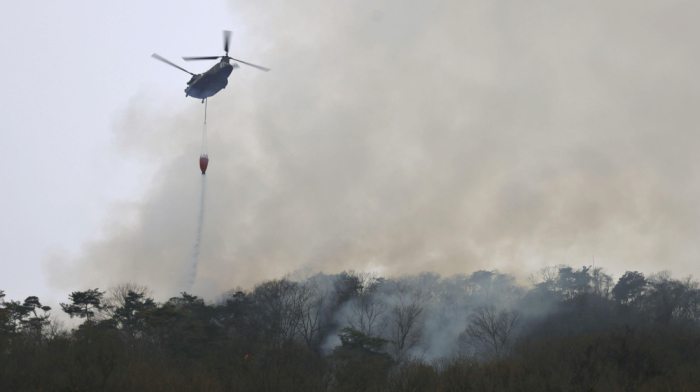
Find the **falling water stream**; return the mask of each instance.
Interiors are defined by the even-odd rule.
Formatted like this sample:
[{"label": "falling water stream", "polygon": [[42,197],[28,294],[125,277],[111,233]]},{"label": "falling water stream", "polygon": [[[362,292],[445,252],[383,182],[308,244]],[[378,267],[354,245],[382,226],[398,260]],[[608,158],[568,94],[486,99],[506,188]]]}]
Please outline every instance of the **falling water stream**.
[{"label": "falling water stream", "polygon": [[197,273],[198,257],[199,259],[201,237],[203,225],[205,209],[206,181],[206,176],[202,174],[201,182],[200,209],[197,224],[196,238],[192,250],[190,267],[187,274],[187,280],[186,284],[188,293],[192,289]]},{"label": "falling water stream", "polygon": [[202,142],[200,157],[200,169],[202,170],[201,181],[200,208],[197,223],[196,238],[192,250],[190,267],[187,274],[186,287],[185,291],[190,292],[194,284],[196,278],[198,261],[200,250],[201,237],[203,226],[205,207],[206,185],[206,177],[205,172],[208,162],[207,147],[206,112],[207,112],[208,100],[205,103],[204,125],[203,129]]}]

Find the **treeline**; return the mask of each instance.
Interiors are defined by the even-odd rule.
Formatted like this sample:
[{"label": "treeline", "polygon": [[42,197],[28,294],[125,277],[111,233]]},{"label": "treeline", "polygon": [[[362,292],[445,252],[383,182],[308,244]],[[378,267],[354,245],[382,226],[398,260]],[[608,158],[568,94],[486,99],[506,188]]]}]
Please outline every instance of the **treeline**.
[{"label": "treeline", "polygon": [[298,276],[263,282],[250,291],[230,291],[210,304],[186,292],[163,303],[154,301],[148,287],[128,283],[102,291],[95,289],[73,292],[59,310],[83,321],[76,329],[66,329],[51,314],[52,310],[32,295],[21,302],[8,300],[0,290],[0,391],[530,391],[700,391],[700,288],[691,278],[675,279],[667,272],[646,276],[638,272],[627,272],[616,281],[600,268],[547,267],[532,275],[528,287],[518,285],[512,276],[489,270],[443,278],[429,273],[392,279],[351,271],[335,275]]}]

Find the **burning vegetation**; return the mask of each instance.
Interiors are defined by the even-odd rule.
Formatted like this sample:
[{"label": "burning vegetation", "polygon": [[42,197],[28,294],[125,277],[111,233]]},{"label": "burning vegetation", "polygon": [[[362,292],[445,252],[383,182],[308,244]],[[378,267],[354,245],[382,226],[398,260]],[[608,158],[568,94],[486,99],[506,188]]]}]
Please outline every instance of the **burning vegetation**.
[{"label": "burning vegetation", "polygon": [[528,287],[517,284],[513,277],[490,270],[444,278],[430,273],[391,279],[352,271],[334,275],[321,274],[262,282],[250,291],[233,290],[208,303],[186,292],[161,304],[153,300],[147,287],[127,283],[104,291],[93,289],[73,292],[61,307],[64,312],[83,321],[76,329],[68,330],[50,316],[51,309],[32,296],[23,302],[7,300],[0,290],[0,391],[470,391],[633,391],[696,390],[700,384],[700,288],[692,278],[675,279],[667,272],[646,276],[638,272],[627,272],[616,281],[600,268],[548,267],[531,276]]}]

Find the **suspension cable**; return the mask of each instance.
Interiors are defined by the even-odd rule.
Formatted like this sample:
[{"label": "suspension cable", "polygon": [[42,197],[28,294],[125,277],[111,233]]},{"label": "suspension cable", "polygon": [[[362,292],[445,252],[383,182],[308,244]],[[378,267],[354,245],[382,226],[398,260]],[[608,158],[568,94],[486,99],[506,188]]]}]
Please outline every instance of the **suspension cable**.
[{"label": "suspension cable", "polygon": [[207,157],[208,151],[207,129],[207,113],[208,99],[205,99],[205,109],[204,118],[203,133],[201,147],[201,155]]}]

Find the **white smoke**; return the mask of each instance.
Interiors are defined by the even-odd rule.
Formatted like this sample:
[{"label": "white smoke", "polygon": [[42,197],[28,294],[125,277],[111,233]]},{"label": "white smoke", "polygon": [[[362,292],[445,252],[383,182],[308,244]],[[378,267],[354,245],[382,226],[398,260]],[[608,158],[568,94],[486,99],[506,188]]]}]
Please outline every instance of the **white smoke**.
[{"label": "white smoke", "polygon": [[197,225],[196,238],[192,249],[190,266],[187,275],[186,292],[191,292],[195,280],[197,275],[197,269],[200,250],[201,237],[203,226],[205,207],[206,185],[206,175],[202,174],[201,179],[201,184],[200,207]]}]

